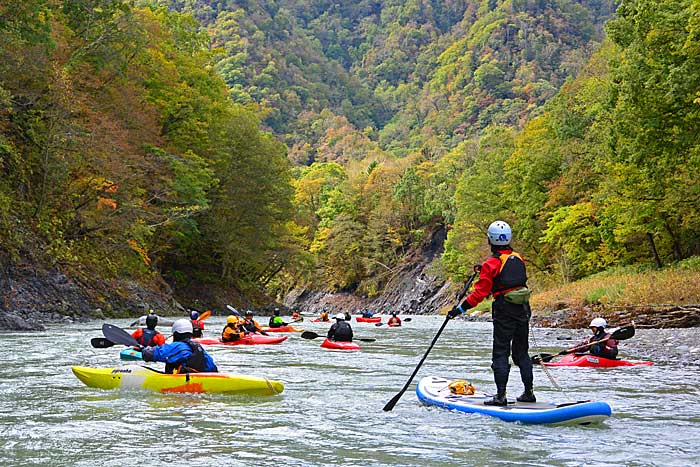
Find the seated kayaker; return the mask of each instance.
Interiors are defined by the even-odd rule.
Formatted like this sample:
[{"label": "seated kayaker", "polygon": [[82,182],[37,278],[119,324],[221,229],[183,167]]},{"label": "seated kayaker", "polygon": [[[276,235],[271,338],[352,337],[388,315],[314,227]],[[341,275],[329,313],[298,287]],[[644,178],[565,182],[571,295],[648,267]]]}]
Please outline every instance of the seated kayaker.
[{"label": "seated kayaker", "polygon": [[319,321],[326,322],[330,321],[328,313],[326,310],[323,310],[320,315],[319,317]]},{"label": "seated kayaker", "polygon": [[353,332],[349,323],[345,321],[345,315],[342,313],[340,313],[335,316],[336,322],[330,328],[327,335],[327,338],[332,341],[343,342],[352,342]]},{"label": "seated kayaker", "polygon": [[154,314],[149,314],[146,318],[146,328],[140,328],[133,332],[132,336],[142,347],[163,345],[166,341],[166,337],[155,329],[159,318]]},{"label": "seated kayaker", "polygon": [[374,315],[373,314],[369,309],[365,309],[362,313],[362,317],[365,318],[370,318]]},{"label": "seated kayaker", "polygon": [[199,320],[199,312],[192,310],[190,314],[190,318],[192,323],[193,329],[193,338],[201,338],[204,329],[204,325],[203,321]]},{"label": "seated kayaker", "polygon": [[[590,328],[594,335],[579,344],[580,350],[584,354],[587,350],[592,355],[610,359],[616,359],[618,352],[618,345],[617,340],[609,339],[611,333],[606,333],[607,321],[603,318],[594,318],[590,324]],[[587,345],[593,342],[597,342],[599,341],[604,341],[591,345]]]},{"label": "seated kayaker", "polygon": [[253,318],[253,311],[249,310],[245,312],[245,320],[241,324],[241,330],[246,334],[255,333],[259,333],[263,335],[267,335],[267,333],[262,330],[260,326]]},{"label": "seated kayaker", "polygon": [[221,338],[222,342],[232,342],[238,340],[245,335],[240,328],[240,321],[237,317],[233,315],[229,315],[227,318],[227,323],[222,332],[222,336]]},{"label": "seated kayaker", "polygon": [[349,322],[350,321],[352,320],[352,317],[350,313],[346,311],[345,313],[344,311],[345,320]]},{"label": "seated kayaker", "polygon": [[144,361],[156,361],[165,363],[165,373],[202,372],[219,372],[211,356],[204,350],[200,344],[192,340],[193,333],[193,329],[191,321],[187,319],[177,319],[172,326],[173,338],[173,343],[154,347],[146,347],[142,348],[142,357]]},{"label": "seated kayaker", "polygon": [[391,317],[387,322],[388,325],[393,326],[401,326],[402,322],[400,318],[398,317],[396,312],[392,312]]},{"label": "seated kayaker", "polygon": [[269,324],[267,325],[271,328],[277,328],[281,327],[289,325],[287,324],[289,323],[285,323],[283,319],[280,316],[280,311],[277,307],[274,311],[274,315],[270,317]]},{"label": "seated kayaker", "polygon": [[302,318],[299,312],[295,311],[294,311],[291,316],[294,321],[301,321],[302,319]]}]

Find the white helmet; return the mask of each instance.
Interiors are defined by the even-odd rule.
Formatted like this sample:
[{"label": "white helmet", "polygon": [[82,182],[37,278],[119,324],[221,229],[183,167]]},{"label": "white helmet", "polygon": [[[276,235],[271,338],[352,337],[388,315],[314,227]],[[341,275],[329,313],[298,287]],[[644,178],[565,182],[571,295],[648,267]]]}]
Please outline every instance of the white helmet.
[{"label": "white helmet", "polygon": [[175,333],[185,334],[186,333],[193,333],[193,329],[192,322],[187,319],[178,319],[173,323],[172,328],[172,332]]},{"label": "white helmet", "polygon": [[502,221],[496,221],[491,223],[487,231],[487,235],[490,245],[506,245],[510,244],[512,237],[512,231],[510,226],[506,222]]},{"label": "white helmet", "polygon": [[345,316],[344,313],[338,313],[335,317],[336,320],[345,320]]},{"label": "white helmet", "polygon": [[603,318],[598,317],[593,319],[590,324],[589,327],[598,327],[603,328],[607,327],[607,323],[605,319]]}]

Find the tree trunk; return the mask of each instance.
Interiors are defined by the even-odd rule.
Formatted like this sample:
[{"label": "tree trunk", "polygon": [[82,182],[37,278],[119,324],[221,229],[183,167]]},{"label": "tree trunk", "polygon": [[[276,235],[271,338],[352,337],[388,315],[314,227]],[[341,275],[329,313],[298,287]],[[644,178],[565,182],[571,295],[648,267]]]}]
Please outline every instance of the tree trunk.
[{"label": "tree trunk", "polygon": [[657,250],[652,233],[651,232],[647,232],[647,237],[649,241],[652,252],[656,263],[658,268],[660,269],[664,266],[663,265],[658,254]]}]

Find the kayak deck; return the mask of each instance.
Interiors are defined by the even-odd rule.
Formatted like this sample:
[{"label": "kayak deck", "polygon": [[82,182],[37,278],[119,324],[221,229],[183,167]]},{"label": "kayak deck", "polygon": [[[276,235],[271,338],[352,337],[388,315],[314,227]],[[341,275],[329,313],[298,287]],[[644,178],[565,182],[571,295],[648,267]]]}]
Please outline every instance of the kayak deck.
[{"label": "kayak deck", "polygon": [[357,344],[353,342],[335,341],[331,340],[327,338],[322,342],[323,343],[319,346],[326,349],[337,350],[352,351],[361,350],[361,347]]},{"label": "kayak deck", "polygon": [[556,361],[552,362],[543,362],[543,365],[553,367],[592,367],[603,368],[627,366],[650,366],[654,363],[650,361],[639,361],[611,359],[587,354],[584,355],[568,354]]},{"label": "kayak deck", "polygon": [[607,403],[599,401],[580,401],[562,404],[557,404],[544,402],[528,403],[521,403],[514,400],[504,407],[483,405],[493,396],[478,392],[473,395],[458,395],[451,392],[448,386],[451,380],[433,376],[422,378],[416,388],[418,399],[425,404],[466,413],[475,413],[495,417],[508,422],[519,422],[527,424],[588,424],[602,421],[611,416],[612,410]]},{"label": "kayak deck", "polygon": [[237,340],[229,342],[224,342],[220,339],[213,339],[209,338],[199,339],[193,339],[202,345],[262,345],[279,344],[288,339],[288,336],[267,336],[259,334],[249,334]]},{"label": "kayak deck", "polygon": [[215,393],[257,395],[278,395],[285,389],[283,383],[259,377],[225,373],[166,374],[145,366],[133,365],[128,365],[123,367],[111,368],[94,368],[73,366],[72,370],[76,377],[86,385],[93,388],[106,389],[126,389],[149,390],[162,393]]},{"label": "kayak deck", "polygon": [[142,360],[142,355],[141,351],[133,349],[134,348],[126,348],[120,351],[120,358],[123,360]]}]

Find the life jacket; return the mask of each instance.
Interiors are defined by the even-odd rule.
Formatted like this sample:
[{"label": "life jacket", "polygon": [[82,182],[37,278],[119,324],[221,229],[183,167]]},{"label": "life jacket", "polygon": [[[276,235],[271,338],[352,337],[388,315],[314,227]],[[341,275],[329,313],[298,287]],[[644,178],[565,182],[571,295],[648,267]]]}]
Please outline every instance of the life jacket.
[{"label": "life jacket", "polygon": [[395,324],[401,324],[401,322],[400,318],[392,316],[388,321],[387,323],[388,325]]},{"label": "life jacket", "polygon": [[167,363],[166,365],[166,372],[172,372],[177,369],[177,373],[202,372],[206,372],[206,360],[204,355],[204,351],[200,344],[189,339],[184,341],[190,348],[193,354],[188,358],[184,364],[180,364],[179,367],[174,367],[169,371]]},{"label": "life jacket", "polygon": [[272,316],[269,321],[269,322],[268,326],[272,328],[276,328],[284,326],[285,324],[282,318],[278,316]]},{"label": "life jacket", "polygon": [[241,327],[245,332],[254,333],[258,332],[259,331],[259,327],[255,321],[250,321],[252,322],[248,323],[244,321],[241,325]]},{"label": "life jacket", "polygon": [[222,336],[221,338],[223,342],[230,342],[238,340],[241,336],[239,331],[237,329],[237,324],[227,323],[222,332]]},{"label": "life jacket", "polygon": [[347,322],[343,321],[339,321],[332,325],[329,331],[329,337],[331,340],[343,342],[351,342],[353,334],[350,326]]},{"label": "life jacket", "polygon": [[[588,348],[591,355],[612,359],[616,359],[618,352],[618,345],[617,340],[609,339],[607,341],[592,345]],[[590,338],[587,342],[594,342],[605,339],[610,337],[611,333],[598,333]]]},{"label": "life jacket", "polygon": [[494,279],[493,283],[492,294],[495,297],[513,289],[526,286],[527,278],[525,264],[520,254],[513,251],[509,253],[494,254],[494,256],[500,260],[501,264],[499,272]]},{"label": "life jacket", "polygon": [[144,328],[140,337],[136,339],[139,344],[143,347],[153,346],[153,341],[154,337],[158,334],[158,331]]},{"label": "life jacket", "polygon": [[201,321],[197,320],[192,320],[193,332],[193,337],[196,338],[201,338],[202,336],[203,325],[202,325]]}]

